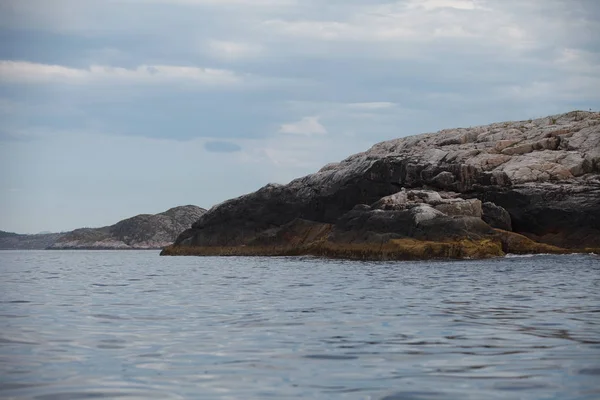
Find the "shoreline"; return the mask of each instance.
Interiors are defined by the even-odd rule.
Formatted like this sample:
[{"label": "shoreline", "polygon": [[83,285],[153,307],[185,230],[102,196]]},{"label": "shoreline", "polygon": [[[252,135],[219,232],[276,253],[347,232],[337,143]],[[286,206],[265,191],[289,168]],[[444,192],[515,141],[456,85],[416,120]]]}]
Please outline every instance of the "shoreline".
[{"label": "shoreline", "polygon": [[336,259],[379,261],[453,260],[470,259],[486,259],[504,257],[508,255],[565,254],[592,254],[600,252],[599,248],[568,249],[537,242],[517,233],[496,229],[496,235],[487,238],[475,239],[460,239],[444,241],[430,241],[407,238],[401,239],[392,239],[383,243],[336,243],[325,239],[307,244],[291,245],[255,246],[251,245],[239,246],[182,246],[172,245],[165,248],[161,251],[160,256],[204,256],[215,257],[246,256],[269,257],[294,256],[312,256]]}]

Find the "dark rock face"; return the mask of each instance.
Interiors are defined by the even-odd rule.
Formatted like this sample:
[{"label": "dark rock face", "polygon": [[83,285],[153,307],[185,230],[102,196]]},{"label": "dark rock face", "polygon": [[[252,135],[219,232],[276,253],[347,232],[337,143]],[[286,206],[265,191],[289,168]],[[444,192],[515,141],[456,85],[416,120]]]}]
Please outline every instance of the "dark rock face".
[{"label": "dark rock face", "polygon": [[600,247],[600,182],[589,182],[580,182],[529,184],[519,185],[507,190],[489,191],[484,194],[484,198],[504,208],[511,214],[513,231],[522,233],[535,240],[554,245],[571,248],[586,247]]},{"label": "dark rock face", "polygon": [[51,249],[159,249],[171,243],[181,231],[185,229],[204,214],[206,210],[192,205],[173,208],[165,212],[153,215],[143,214],[121,221],[114,225],[100,228],[85,228],[76,230],[63,235],[47,247]]},{"label": "dark rock face", "polygon": [[500,229],[508,231],[512,231],[512,225],[510,213],[505,209],[497,205],[492,202],[486,202],[482,204],[483,212],[482,219],[489,225],[494,228]]},{"label": "dark rock face", "polygon": [[350,211],[338,220],[330,239],[335,242],[348,243],[383,242],[393,239],[412,238],[420,240],[435,241],[462,238],[480,239],[485,236],[493,234],[493,230],[479,218],[464,216],[448,216],[431,208],[421,207],[415,207],[407,210],[391,211],[372,210],[368,211]]},{"label": "dark rock face", "polygon": [[216,205],[177,238],[175,246],[202,247],[250,245],[258,237],[298,219],[334,225],[328,239],[338,242],[374,242],[402,237],[423,240],[444,240],[450,238],[475,238],[493,235],[492,227],[521,233],[533,239],[565,247],[594,247],[599,245],[600,231],[600,112],[572,112],[551,117],[528,121],[499,123],[481,127],[452,129],[379,143],[366,152],[353,155],[339,163],[329,164],[318,172],[293,181],[286,185],[269,185],[256,192]]}]

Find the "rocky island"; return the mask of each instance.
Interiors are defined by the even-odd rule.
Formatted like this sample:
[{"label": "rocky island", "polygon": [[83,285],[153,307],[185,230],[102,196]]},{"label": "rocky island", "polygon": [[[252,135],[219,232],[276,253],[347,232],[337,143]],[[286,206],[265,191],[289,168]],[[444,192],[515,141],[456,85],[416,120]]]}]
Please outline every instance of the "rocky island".
[{"label": "rocky island", "polygon": [[115,250],[124,249],[159,249],[169,244],[180,232],[202,216],[207,211],[197,206],[189,205],[172,208],[162,213],[153,215],[149,214],[142,214],[121,221],[113,225],[100,228],[87,228],[77,229],[64,235],[47,249],[111,249]]},{"label": "rocky island", "polygon": [[160,249],[172,243],[181,231],[187,228],[194,222],[200,218],[206,210],[197,206],[190,205],[172,208],[162,213],[153,215],[149,214],[142,214],[121,221],[113,225],[99,228],[83,228],[64,233],[55,233],[32,235],[20,235],[0,231],[0,249],[86,249],[109,250],[134,249]]},{"label": "rocky island", "polygon": [[486,258],[512,253],[548,253],[595,252],[600,249],[600,112],[574,112],[526,121],[497,123],[478,127],[451,129],[381,142],[365,152],[353,155],[338,163],[327,165],[316,173],[295,180],[286,185],[270,184],[253,193],[216,205],[180,234],[175,242],[162,251],[161,255],[310,255],[372,260],[453,258]]},{"label": "rocky island", "polygon": [[63,233],[50,233],[28,234],[19,234],[11,232],[0,231],[0,250],[11,250],[15,249],[24,250],[40,250],[49,247],[64,235]]}]

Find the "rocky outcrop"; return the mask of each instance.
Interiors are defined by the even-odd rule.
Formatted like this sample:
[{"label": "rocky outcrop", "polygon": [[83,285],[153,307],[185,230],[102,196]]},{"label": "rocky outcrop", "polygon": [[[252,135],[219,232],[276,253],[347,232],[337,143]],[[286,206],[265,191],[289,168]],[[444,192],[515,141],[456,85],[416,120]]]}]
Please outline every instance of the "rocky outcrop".
[{"label": "rocky outcrop", "polygon": [[[376,258],[377,250],[392,247],[385,252],[401,257],[401,243],[446,243],[446,247],[463,243],[486,243],[487,250],[476,256],[495,255],[509,249],[506,231],[511,230],[528,238],[557,248],[576,249],[600,247],[600,113],[576,111],[570,113],[526,121],[498,123],[480,127],[451,129],[378,143],[368,151],[351,156],[339,163],[329,164],[318,172],[282,185],[268,185],[256,192],[216,205],[179,236],[174,244],[162,253],[169,254],[222,254],[215,249],[238,249],[232,253],[260,253],[257,239],[274,234],[284,238],[289,224],[301,220],[329,227],[326,233],[307,245],[278,245],[287,249],[304,247],[304,253],[318,253],[317,248],[337,249],[333,254],[343,254],[346,246],[369,247],[370,258]],[[433,256],[469,254],[460,251],[431,250]],[[546,247],[529,245],[533,252]]]},{"label": "rocky outcrop", "polygon": [[165,212],[153,215],[143,214],[121,221],[111,226],[99,228],[82,228],[64,234],[47,248],[52,249],[159,249],[171,243],[179,233],[201,217],[207,211],[199,207],[190,205],[172,208]]}]

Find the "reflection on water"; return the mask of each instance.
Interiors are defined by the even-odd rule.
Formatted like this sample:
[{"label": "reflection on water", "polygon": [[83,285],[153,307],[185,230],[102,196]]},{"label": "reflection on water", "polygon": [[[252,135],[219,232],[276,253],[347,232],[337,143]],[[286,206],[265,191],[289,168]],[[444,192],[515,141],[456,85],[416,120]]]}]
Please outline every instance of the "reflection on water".
[{"label": "reflection on water", "polygon": [[396,263],[370,263],[298,258],[160,258],[153,252],[63,252],[0,252],[0,398],[63,399],[118,398],[161,399],[202,398],[237,399],[289,398],[416,399],[600,399],[600,258],[593,255],[518,257],[487,261]]}]

